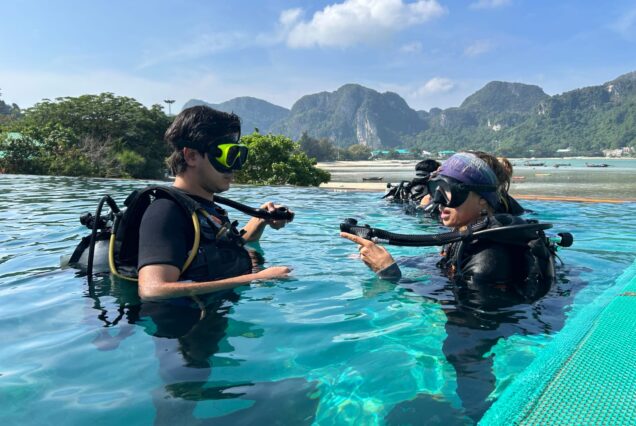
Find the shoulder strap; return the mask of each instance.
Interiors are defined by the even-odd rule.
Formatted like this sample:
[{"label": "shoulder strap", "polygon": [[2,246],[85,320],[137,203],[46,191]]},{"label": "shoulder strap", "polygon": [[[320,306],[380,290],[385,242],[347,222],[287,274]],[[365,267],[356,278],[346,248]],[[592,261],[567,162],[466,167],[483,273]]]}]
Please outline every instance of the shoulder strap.
[{"label": "shoulder strap", "polygon": [[[127,208],[116,220],[113,229],[111,253],[113,260],[111,264],[111,273],[119,275],[116,269],[119,265],[124,265],[136,267],[138,259],[139,243],[139,230],[144,213],[154,199],[167,198],[175,202],[184,212],[187,216],[192,218],[194,227],[195,245],[198,249],[200,229],[196,211],[201,208],[199,203],[176,188],[159,185],[153,185],[142,189],[133,191],[124,202]],[[187,268],[196,254],[196,250],[192,250],[181,272]]]}]

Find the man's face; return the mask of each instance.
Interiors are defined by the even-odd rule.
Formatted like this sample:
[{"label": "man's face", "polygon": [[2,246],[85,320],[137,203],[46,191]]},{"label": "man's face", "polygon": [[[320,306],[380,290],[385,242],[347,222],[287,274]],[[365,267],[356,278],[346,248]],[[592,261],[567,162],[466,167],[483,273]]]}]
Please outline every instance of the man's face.
[{"label": "man's face", "polygon": [[199,173],[198,175],[200,184],[203,189],[210,193],[220,193],[228,190],[233,179],[233,172],[225,173],[220,172],[214,168],[208,158],[209,153],[206,153],[201,156],[201,160],[198,167]]}]

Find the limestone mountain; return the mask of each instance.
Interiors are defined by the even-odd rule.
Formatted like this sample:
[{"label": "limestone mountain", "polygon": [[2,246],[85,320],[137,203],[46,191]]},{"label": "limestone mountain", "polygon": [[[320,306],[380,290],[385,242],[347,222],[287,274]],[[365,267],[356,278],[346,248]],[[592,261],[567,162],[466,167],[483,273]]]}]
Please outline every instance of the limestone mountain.
[{"label": "limestone mountain", "polygon": [[297,140],[305,132],[313,138],[327,138],[337,145],[344,147],[354,144],[361,144],[373,148],[412,148],[433,151],[447,149],[476,149],[499,152],[506,155],[553,155],[557,149],[571,147],[577,154],[598,154],[601,149],[636,145],[636,72],[632,72],[601,85],[577,89],[550,97],[539,86],[516,83],[493,81],[465,99],[461,106],[445,109],[433,108],[429,111],[413,111],[399,95],[389,92],[382,93],[356,84],[347,84],[332,92],[323,92],[303,96],[289,110],[255,98],[236,98],[220,104],[211,104],[197,100],[190,101],[185,105],[204,104],[226,111],[233,111],[242,117],[244,129],[258,128],[263,133],[280,133]]},{"label": "limestone mountain", "polygon": [[498,81],[492,81],[476,92],[466,98],[460,106],[463,109],[474,111],[480,114],[491,114],[512,113],[527,114],[531,113],[538,104],[549,97],[539,86],[519,83],[513,83]]},{"label": "limestone mountain", "polygon": [[419,118],[417,112],[410,108],[400,96],[391,92],[380,93],[374,90],[355,84],[342,85],[336,92],[323,92],[302,97],[294,104],[288,117],[275,125],[274,130],[296,139],[305,131],[310,135],[317,138],[327,138],[339,146],[348,146],[354,144],[360,144],[373,148],[404,146],[404,135],[412,135],[425,129],[425,122]]},{"label": "limestone mountain", "polygon": [[287,109],[257,98],[249,97],[238,97],[219,104],[208,103],[202,100],[194,99],[188,101],[183,108],[199,105],[204,105],[226,112],[232,112],[241,117],[243,133],[250,134],[257,128],[262,133],[269,133],[274,123],[283,119],[289,115],[290,111]]},{"label": "limestone mountain", "polygon": [[631,72],[601,85],[582,88],[556,95],[542,101],[528,119],[504,133],[501,141],[503,149],[518,152],[528,148],[540,153],[548,154],[560,148],[571,148],[578,153],[598,154],[601,149],[636,146],[636,72]]}]

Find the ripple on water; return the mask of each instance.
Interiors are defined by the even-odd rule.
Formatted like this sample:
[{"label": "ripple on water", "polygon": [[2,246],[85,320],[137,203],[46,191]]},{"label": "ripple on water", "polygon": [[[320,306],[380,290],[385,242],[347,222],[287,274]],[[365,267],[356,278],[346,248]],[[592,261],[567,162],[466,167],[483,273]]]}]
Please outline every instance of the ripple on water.
[{"label": "ripple on water", "polygon": [[[438,227],[387,205],[374,193],[338,193],[315,189],[237,186],[227,196],[257,206],[267,199],[289,205],[297,214],[294,222],[278,232],[266,232],[261,243],[267,265],[287,265],[294,268],[292,280],[263,282],[239,289],[240,300],[226,303],[222,333],[216,335],[218,348],[210,358],[212,373],[204,387],[208,400],[198,402],[196,412],[203,416],[229,414],[246,408],[260,413],[282,400],[317,401],[311,410],[315,424],[378,424],[414,409],[420,419],[454,413],[449,425],[461,418],[461,401],[456,394],[457,374],[442,350],[448,336],[446,311],[455,307],[454,295],[445,291],[432,262],[418,259],[434,257],[436,249],[388,248],[397,259],[409,259],[403,271],[409,282],[399,286],[377,279],[357,258],[355,245],[338,237],[338,225],[345,217],[404,233],[435,232]],[[156,395],[163,395],[175,409],[189,410],[194,403],[171,395],[167,383],[195,387],[196,381],[178,375],[184,368],[173,360],[181,352],[171,339],[152,339],[153,323],[134,321],[135,289],[105,278],[91,287],[71,270],[59,270],[59,257],[70,254],[80,237],[89,232],[78,223],[79,213],[94,210],[100,197],[109,192],[118,201],[147,182],[103,179],[0,175],[0,329],[4,347],[0,352],[0,394],[10,396],[3,415],[12,423],[86,424],[97,418],[121,420],[121,412],[130,413],[129,423],[150,424],[155,416]],[[636,251],[636,205],[583,204],[532,201],[523,204],[540,213],[530,216],[555,223],[554,232],[573,232],[576,245],[559,253],[567,265],[561,285],[538,306],[513,310],[512,335],[498,340],[493,349],[497,379],[496,396],[529,363],[562,325],[584,306],[601,302],[599,297],[634,259]],[[247,217],[229,209],[232,217],[245,224]],[[298,391],[300,383],[312,383],[311,391]],[[248,396],[233,398],[228,386]],[[477,332],[469,327],[464,329],[468,340]]]}]

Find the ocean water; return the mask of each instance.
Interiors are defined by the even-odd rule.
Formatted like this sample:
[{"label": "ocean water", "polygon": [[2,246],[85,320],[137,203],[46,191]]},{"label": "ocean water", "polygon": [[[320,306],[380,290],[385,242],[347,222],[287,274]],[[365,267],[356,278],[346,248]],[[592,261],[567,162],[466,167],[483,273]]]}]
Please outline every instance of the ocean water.
[{"label": "ocean water", "polygon": [[[573,232],[575,245],[558,253],[563,261],[556,288],[537,303],[485,309],[459,304],[451,284],[436,271],[437,249],[388,248],[403,265],[404,281],[396,285],[376,278],[356,257],[356,246],[338,237],[338,223],[347,217],[400,233],[437,232],[440,228],[422,218],[406,215],[399,206],[385,204],[376,193],[337,192],[308,188],[242,186],[231,189],[226,196],[254,206],[267,199],[286,204],[296,211],[296,220],[280,231],[267,230],[260,245],[267,266],[286,265],[294,268],[291,279],[254,283],[211,303],[204,318],[190,318],[176,307],[139,302],[134,284],[103,276],[90,283],[74,270],[60,268],[60,258],[71,253],[80,238],[89,232],[77,221],[81,212],[93,211],[101,195],[110,194],[121,203],[130,191],[150,182],[137,181],[0,175],[0,337],[0,420],[3,425],[23,424],[132,425],[161,424],[365,424],[473,424],[494,400],[584,306],[604,306],[603,296],[636,254],[636,204],[590,204],[530,201],[523,204],[537,212],[533,217],[553,223],[555,232]],[[244,224],[246,216],[230,210],[230,215]]]}]

